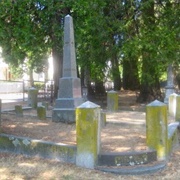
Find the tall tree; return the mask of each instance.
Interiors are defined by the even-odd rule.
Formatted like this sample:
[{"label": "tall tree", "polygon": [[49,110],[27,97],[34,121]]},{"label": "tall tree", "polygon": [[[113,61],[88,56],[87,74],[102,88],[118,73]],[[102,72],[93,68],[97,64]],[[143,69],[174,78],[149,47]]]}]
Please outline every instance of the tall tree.
[{"label": "tall tree", "polygon": [[54,60],[54,67],[55,95],[57,95],[58,83],[61,75],[62,63],[62,49],[63,19],[64,16],[69,13],[69,9],[66,7],[64,7],[63,1],[58,1],[54,0],[50,1],[44,0],[23,0],[25,1],[17,0],[15,1],[9,0],[5,1],[0,1],[0,45],[3,49],[3,53],[4,59],[15,67],[17,67],[21,64],[28,60],[29,69],[31,73],[38,65],[38,69],[40,69],[39,67],[44,64],[43,62],[51,52]]},{"label": "tall tree", "polygon": [[123,67],[123,88],[125,89],[134,90],[138,90],[140,86],[139,75],[139,62],[138,64],[139,59],[139,55],[138,48],[137,39],[139,36],[139,2],[137,1],[124,1],[123,12],[124,10],[123,19],[123,59],[122,63]]}]

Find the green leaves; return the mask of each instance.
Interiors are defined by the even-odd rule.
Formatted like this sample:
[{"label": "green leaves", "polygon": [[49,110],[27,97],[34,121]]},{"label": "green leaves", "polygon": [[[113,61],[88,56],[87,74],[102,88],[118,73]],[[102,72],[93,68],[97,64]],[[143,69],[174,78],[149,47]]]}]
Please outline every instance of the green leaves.
[{"label": "green leaves", "polygon": [[[136,64],[137,62],[139,72],[137,72],[140,76],[143,71],[142,67],[144,59],[143,58],[144,54],[149,54],[148,62],[150,71],[146,71],[150,77],[152,73],[156,74],[156,71],[161,75],[168,64],[174,62],[179,63],[179,21],[180,13],[178,4],[174,1],[161,1],[161,3],[151,0],[134,1],[106,0],[95,0],[91,1],[77,0],[27,0],[18,0],[14,1],[10,0],[0,1],[0,45],[3,49],[3,54],[6,61],[17,66],[24,63],[25,59],[29,59],[28,66],[37,70],[43,69],[46,57],[53,48],[58,52],[62,53],[63,41],[63,17],[69,13],[73,16],[75,28],[75,38],[78,64],[83,68],[88,67],[90,74],[92,80],[101,79],[105,79],[107,75],[106,70],[110,68],[108,62],[116,57],[118,61],[118,65],[125,61],[132,61]],[[112,77],[113,72],[109,75]]]}]

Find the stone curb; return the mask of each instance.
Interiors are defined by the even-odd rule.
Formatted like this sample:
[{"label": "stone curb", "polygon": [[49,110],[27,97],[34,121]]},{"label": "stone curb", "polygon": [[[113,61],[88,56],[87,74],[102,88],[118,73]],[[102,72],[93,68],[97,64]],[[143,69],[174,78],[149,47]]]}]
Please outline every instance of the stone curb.
[{"label": "stone curb", "polygon": [[[29,156],[37,156],[45,158],[60,160],[66,162],[75,164],[76,160],[76,146],[68,145],[67,144],[55,143],[44,141],[27,138],[23,137],[19,137],[12,135],[4,134],[0,134],[0,151],[3,152],[12,152],[18,154],[23,154]],[[166,166],[166,162],[159,162],[154,164],[153,163],[157,161],[153,161],[152,165],[148,164],[144,165],[124,166],[117,166],[119,165],[113,166],[98,166],[94,169],[99,170],[105,172],[118,174],[127,175],[138,175],[142,174],[153,173],[164,168]],[[120,153],[114,153],[114,155],[117,154],[122,154]],[[127,154],[131,155],[131,152]],[[108,158],[108,154],[107,152],[107,156]]]},{"label": "stone curb", "polygon": [[157,161],[157,154],[155,150],[146,150],[148,151],[143,151],[121,152],[101,153],[98,158],[98,165],[101,166],[116,166],[114,167],[121,166],[128,166],[141,165],[146,164]]},{"label": "stone curb", "polygon": [[[2,109],[1,113],[8,112],[15,111],[15,108],[11,108],[13,109]],[[22,107],[23,110],[31,110],[33,108],[31,107]]]},{"label": "stone curb", "polygon": [[163,161],[164,162],[157,162],[156,164],[152,165],[148,165],[132,167],[109,167],[101,166],[103,167],[98,166],[94,169],[109,173],[119,174],[120,175],[139,175],[155,173],[156,172],[162,170],[166,167],[167,162]]},{"label": "stone curb", "polygon": [[29,138],[25,137],[20,137],[13,135],[5,134],[1,133],[0,136],[0,151],[3,152],[12,152],[17,154],[21,154],[29,156],[37,156],[45,158],[58,160],[70,163],[75,163],[76,159],[76,146],[59,143],[57,143],[45,141],[34,139]]}]

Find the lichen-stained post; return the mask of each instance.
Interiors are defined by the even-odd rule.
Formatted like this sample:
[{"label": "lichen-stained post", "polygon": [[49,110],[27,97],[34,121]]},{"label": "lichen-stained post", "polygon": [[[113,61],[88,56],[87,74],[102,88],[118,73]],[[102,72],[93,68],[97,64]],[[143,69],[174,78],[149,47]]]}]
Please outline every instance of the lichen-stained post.
[{"label": "lichen-stained post", "polygon": [[180,122],[180,95],[177,95],[176,98],[176,109],[175,116],[175,120]]},{"label": "lichen-stained post", "polygon": [[174,93],[169,96],[168,107],[169,115],[170,115],[175,118],[176,110],[176,98],[177,94],[175,93]]},{"label": "lichen-stained post", "polygon": [[100,110],[100,106],[97,105],[89,101],[87,101],[76,108],[76,134],[77,148],[76,165],[83,167],[90,168],[92,169],[96,166],[98,158],[98,155],[100,151]]},{"label": "lichen-stained post", "polygon": [[38,90],[35,88],[33,87],[29,89],[28,92],[28,105],[35,109],[37,108],[37,100]]},{"label": "lichen-stained post", "polygon": [[118,111],[118,93],[115,91],[109,91],[107,94],[107,110],[111,112],[115,112]]},{"label": "lichen-stained post", "polygon": [[168,143],[168,135],[167,116],[167,105],[157,100],[154,101],[146,106],[146,142],[148,147],[157,151],[157,158],[160,160],[166,160],[168,156],[167,141]]}]

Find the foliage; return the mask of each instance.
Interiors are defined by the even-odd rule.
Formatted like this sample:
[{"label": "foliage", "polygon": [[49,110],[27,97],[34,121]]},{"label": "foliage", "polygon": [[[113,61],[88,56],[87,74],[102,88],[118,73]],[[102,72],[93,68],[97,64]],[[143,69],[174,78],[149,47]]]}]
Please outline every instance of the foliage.
[{"label": "foliage", "polygon": [[[54,57],[55,67],[61,69],[62,65],[61,55],[62,56],[63,17],[69,13],[73,16],[75,28],[76,51],[79,68],[89,71],[90,80],[97,81],[104,81],[108,78],[116,79],[119,74],[119,66],[125,63],[123,71],[127,74],[131,74],[129,83],[133,83],[133,77],[135,78],[134,82],[141,83],[141,86],[147,86],[150,88],[158,89],[158,82],[161,76],[166,72],[166,68],[168,64],[179,64],[179,16],[180,18],[179,3],[177,0],[140,0],[142,1],[132,0],[128,1],[122,0],[95,0],[91,1],[77,0],[23,0],[2,0],[0,3],[0,46],[2,46],[4,59],[12,64],[13,67],[19,67],[23,64],[27,65],[28,69],[32,69],[38,71],[42,71],[46,65],[47,56],[51,51]],[[55,72],[56,84],[61,73]],[[132,65],[132,69],[127,67]],[[107,69],[111,71],[106,73]],[[109,64],[111,61],[111,67]]]},{"label": "foliage", "polygon": [[44,90],[45,86],[44,82],[34,82],[34,87],[39,90]]}]

